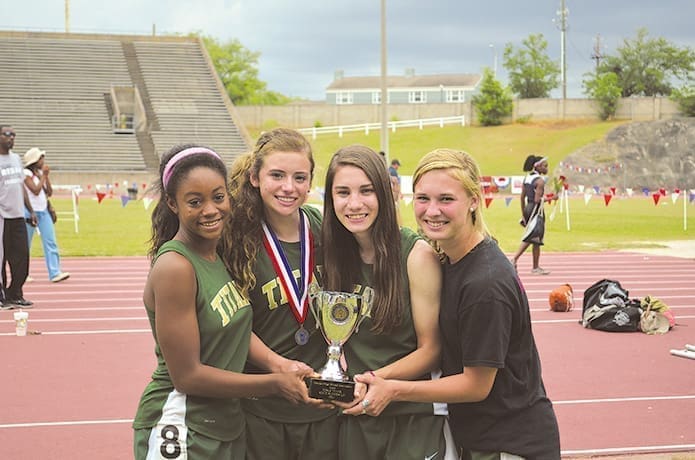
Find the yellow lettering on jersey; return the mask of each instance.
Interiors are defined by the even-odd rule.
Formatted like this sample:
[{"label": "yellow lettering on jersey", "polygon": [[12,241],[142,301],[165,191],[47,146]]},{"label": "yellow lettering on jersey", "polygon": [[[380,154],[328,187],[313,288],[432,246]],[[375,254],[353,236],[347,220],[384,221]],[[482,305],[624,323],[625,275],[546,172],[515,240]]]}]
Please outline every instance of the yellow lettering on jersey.
[{"label": "yellow lettering on jersey", "polygon": [[[288,304],[289,301],[284,289],[280,283],[280,278],[277,277],[265,283],[261,288],[261,292],[266,296],[269,310],[274,310],[279,306]],[[300,269],[295,269],[292,273],[296,281],[299,282],[300,274]]]},{"label": "yellow lettering on jersey", "polygon": [[[370,294],[372,299],[374,298],[374,292],[372,287],[359,284],[354,285],[353,293],[358,294],[364,295],[366,294]],[[371,311],[372,305],[365,302],[362,305],[362,315],[366,317],[371,317]]]},{"label": "yellow lettering on jersey", "polygon": [[222,321],[222,327],[226,326],[230,321],[232,316],[240,309],[249,305],[249,302],[239,294],[234,285],[230,282],[228,282],[219,290],[211,302],[212,309],[218,313]]},{"label": "yellow lettering on jersey", "polygon": [[275,310],[278,306],[277,302],[276,302],[274,293],[278,287],[279,282],[277,278],[271,280],[266,283],[261,287],[261,291],[266,297],[269,310]]}]

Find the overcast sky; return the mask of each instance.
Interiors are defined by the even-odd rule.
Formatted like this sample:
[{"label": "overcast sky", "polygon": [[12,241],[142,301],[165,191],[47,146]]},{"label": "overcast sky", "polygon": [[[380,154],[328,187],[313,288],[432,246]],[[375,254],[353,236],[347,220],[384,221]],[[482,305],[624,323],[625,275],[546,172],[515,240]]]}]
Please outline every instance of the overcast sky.
[{"label": "overcast sky", "polygon": [[[119,0],[111,2],[88,0],[69,0],[71,32],[152,34],[153,24],[158,33],[183,33],[201,31],[222,41],[237,38],[246,48],[260,53],[259,66],[260,78],[268,84],[268,89],[287,95],[319,100],[324,98],[324,90],[332,82],[335,70],[343,70],[346,76],[380,75],[380,0]],[[561,0],[386,0],[388,73],[401,76],[407,68],[413,68],[417,74],[454,73],[480,73],[485,65],[493,69],[496,53],[498,78],[507,84],[502,57],[504,46],[509,43],[516,47],[531,33],[542,33],[549,43],[548,55],[560,64],[561,35],[558,25]],[[633,39],[639,27],[647,28],[651,37],[662,37],[679,46],[695,47],[695,0],[565,0],[569,13],[566,45],[568,97],[582,97],[581,77],[596,64],[591,58],[596,37],[600,33],[603,54],[614,54],[625,38]],[[4,5],[0,29],[54,31],[65,31],[65,0],[1,0]]]}]

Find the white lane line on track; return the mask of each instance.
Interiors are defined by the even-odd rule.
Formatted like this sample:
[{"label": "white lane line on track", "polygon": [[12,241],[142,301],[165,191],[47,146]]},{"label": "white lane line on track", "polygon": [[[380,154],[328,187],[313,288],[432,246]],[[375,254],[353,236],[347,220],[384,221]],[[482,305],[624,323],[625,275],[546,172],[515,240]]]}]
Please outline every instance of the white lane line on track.
[{"label": "white lane line on track", "polygon": [[[695,308],[695,303],[690,305],[668,305],[669,309],[674,310],[682,310],[691,309]],[[551,311],[547,305],[545,308],[540,308],[536,307],[530,308],[530,312],[534,312]],[[541,300],[536,299],[534,300],[529,300],[529,304],[533,305],[545,303]],[[577,311],[581,312],[582,306],[580,305],[576,305],[575,301],[575,306],[572,311]]]},{"label": "white lane line on track", "polygon": [[[32,318],[30,323],[46,323],[79,322],[91,322],[114,321],[121,321],[144,320],[148,319],[146,315],[141,316],[133,317],[110,317],[88,318],[64,318],[44,319],[40,319]],[[0,321],[0,323],[14,323],[14,320],[3,320],[5,321]]]},{"label": "white lane line on track", "polygon": [[[14,424],[0,424],[0,429],[11,428],[26,428],[37,427],[81,425],[115,424],[126,423],[132,423],[133,419],[113,419],[109,420],[96,420],[74,421],[42,422],[12,423]],[[553,405],[564,404],[583,404],[592,403],[644,401],[667,400],[695,399],[695,395],[683,395],[681,396],[657,396],[637,397],[576,400],[553,401]]]},{"label": "white lane line on track", "polygon": [[682,451],[689,451],[695,449],[695,444],[678,444],[676,445],[660,445],[650,446],[628,447],[603,448],[599,449],[571,450],[562,450],[560,455],[582,455],[586,456],[605,455],[616,454],[614,455],[627,454],[632,454],[652,452],[661,452],[668,453]]},{"label": "white lane line on track", "polygon": [[[142,333],[145,332],[150,333],[151,329],[116,329],[114,330],[94,330],[72,331],[42,331],[40,335],[71,335],[94,334]],[[532,320],[532,324],[560,324],[565,323],[578,324],[581,318],[571,318],[569,319],[547,320]],[[113,318],[100,318],[98,319],[83,319],[61,320],[36,320],[31,322],[58,322],[81,321],[109,321]],[[695,318],[695,315],[678,315],[677,320],[688,319]],[[15,332],[8,332],[6,333],[0,333],[0,336],[15,336]],[[135,317],[126,319],[130,320],[146,320],[146,317]],[[0,321],[0,323],[15,323],[11,320],[9,321]],[[121,320],[117,318],[115,320]]]},{"label": "white lane line on track", "polygon": [[[35,313],[43,313],[66,312],[88,312],[111,311],[118,311],[133,310],[144,311],[145,307],[141,305],[139,306],[129,306],[107,307],[93,307],[63,308],[54,308],[42,306],[38,308],[32,310],[32,314]],[[15,311],[13,310],[7,310],[10,311]]]},{"label": "white lane line on track", "polygon": [[75,421],[53,422],[15,423],[17,424],[0,424],[0,429],[13,428],[29,428],[40,427],[63,426],[95,425],[110,424],[132,423],[134,419],[114,419],[110,420],[97,420]]},{"label": "white lane line on track", "polygon": [[[140,333],[151,333],[151,329],[147,328],[148,329],[124,329],[104,330],[82,331],[54,331],[46,332],[42,331],[40,335],[81,335],[104,334],[117,334]],[[0,333],[0,336],[14,336],[17,334],[13,332],[11,333]]]},{"label": "white lane line on track", "polygon": [[587,404],[622,402],[647,401],[676,400],[684,400],[695,399],[695,395],[674,395],[670,396],[652,396],[634,397],[612,398],[583,399],[573,400],[553,400],[553,405],[564,405]]},{"label": "white lane line on track", "polygon": [[[574,318],[570,319],[546,320],[532,320],[532,324],[541,324],[564,323],[575,323],[579,322],[582,318]],[[677,315],[676,320],[677,326],[679,320],[686,319],[690,319],[695,318],[695,315]]]}]

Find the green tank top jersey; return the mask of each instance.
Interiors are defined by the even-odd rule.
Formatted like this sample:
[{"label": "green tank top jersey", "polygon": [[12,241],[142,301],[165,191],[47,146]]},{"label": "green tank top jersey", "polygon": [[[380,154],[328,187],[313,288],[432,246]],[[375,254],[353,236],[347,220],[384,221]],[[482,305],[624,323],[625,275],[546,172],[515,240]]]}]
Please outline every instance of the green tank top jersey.
[{"label": "green tank top jersey", "polygon": [[[252,311],[247,300],[240,295],[227,272],[221,259],[211,262],[200,257],[179,241],[168,241],[157,251],[157,257],[171,250],[187,258],[194,268],[197,284],[196,307],[200,338],[200,359],[203,364],[234,372],[242,372],[248,355],[252,321]],[[144,390],[133,425],[135,429],[150,428],[158,424],[163,414],[176,414],[185,416],[185,424],[193,430],[214,439],[222,441],[232,441],[242,434],[246,424],[238,398],[221,399],[181,394],[174,388],[157,339],[155,324],[156,320],[154,311],[146,309],[154,337],[157,365],[150,382]]]},{"label": "green tank top jersey", "polygon": [[[344,346],[344,351],[350,377],[371,370],[376,370],[409,354],[417,348],[417,337],[413,321],[409,291],[409,278],[407,272],[407,259],[416,242],[422,238],[408,228],[401,228],[400,234],[401,242],[401,254],[400,261],[404,285],[403,295],[406,307],[404,311],[403,321],[387,334],[376,334],[372,332],[373,322],[370,315],[366,316],[361,323],[358,330],[349,338]],[[421,414],[446,414],[445,405],[441,404],[402,402],[393,402],[384,410],[383,415]],[[373,266],[369,264],[363,264],[362,271],[362,285],[355,287],[355,292],[363,293],[366,289],[372,289],[372,272]],[[422,380],[431,379],[429,373],[416,379]]]},{"label": "green tank top jersey", "polygon": [[[295,335],[300,325],[293,314],[286,295],[265,248],[261,247],[258,251],[254,271],[256,278],[256,285],[250,293],[250,299],[253,310],[253,330],[260,339],[275,352],[286,358],[303,362],[316,370],[322,367],[327,359],[327,345],[320,331],[316,327],[314,316],[308,311],[303,326],[310,335],[308,342],[304,345],[298,345],[295,340]],[[284,423],[305,423],[321,420],[331,415],[333,411],[302,405],[293,404],[281,397],[268,397],[243,400],[244,410],[263,418]],[[317,283],[321,260],[320,241],[321,213],[315,208],[307,206],[302,208],[308,217],[314,241],[313,249],[315,266],[313,283]],[[299,242],[292,243],[280,242],[283,251],[299,285],[301,285],[300,275],[301,255]],[[263,372],[248,363],[246,373],[258,373]]]}]

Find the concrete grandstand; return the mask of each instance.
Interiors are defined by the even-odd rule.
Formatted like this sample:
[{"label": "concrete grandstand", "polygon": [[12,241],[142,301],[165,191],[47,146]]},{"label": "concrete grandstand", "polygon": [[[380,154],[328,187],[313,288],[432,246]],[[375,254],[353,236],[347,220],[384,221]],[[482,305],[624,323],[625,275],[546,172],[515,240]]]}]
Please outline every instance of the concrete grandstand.
[{"label": "concrete grandstand", "polygon": [[197,38],[0,31],[0,122],[12,125],[17,133],[14,151],[20,154],[35,146],[47,151],[52,172],[65,183],[109,182],[111,177],[153,176],[156,172],[160,155],[176,143],[201,143],[218,151],[229,165],[235,156],[249,148],[250,139],[223,87],[201,41]]}]

